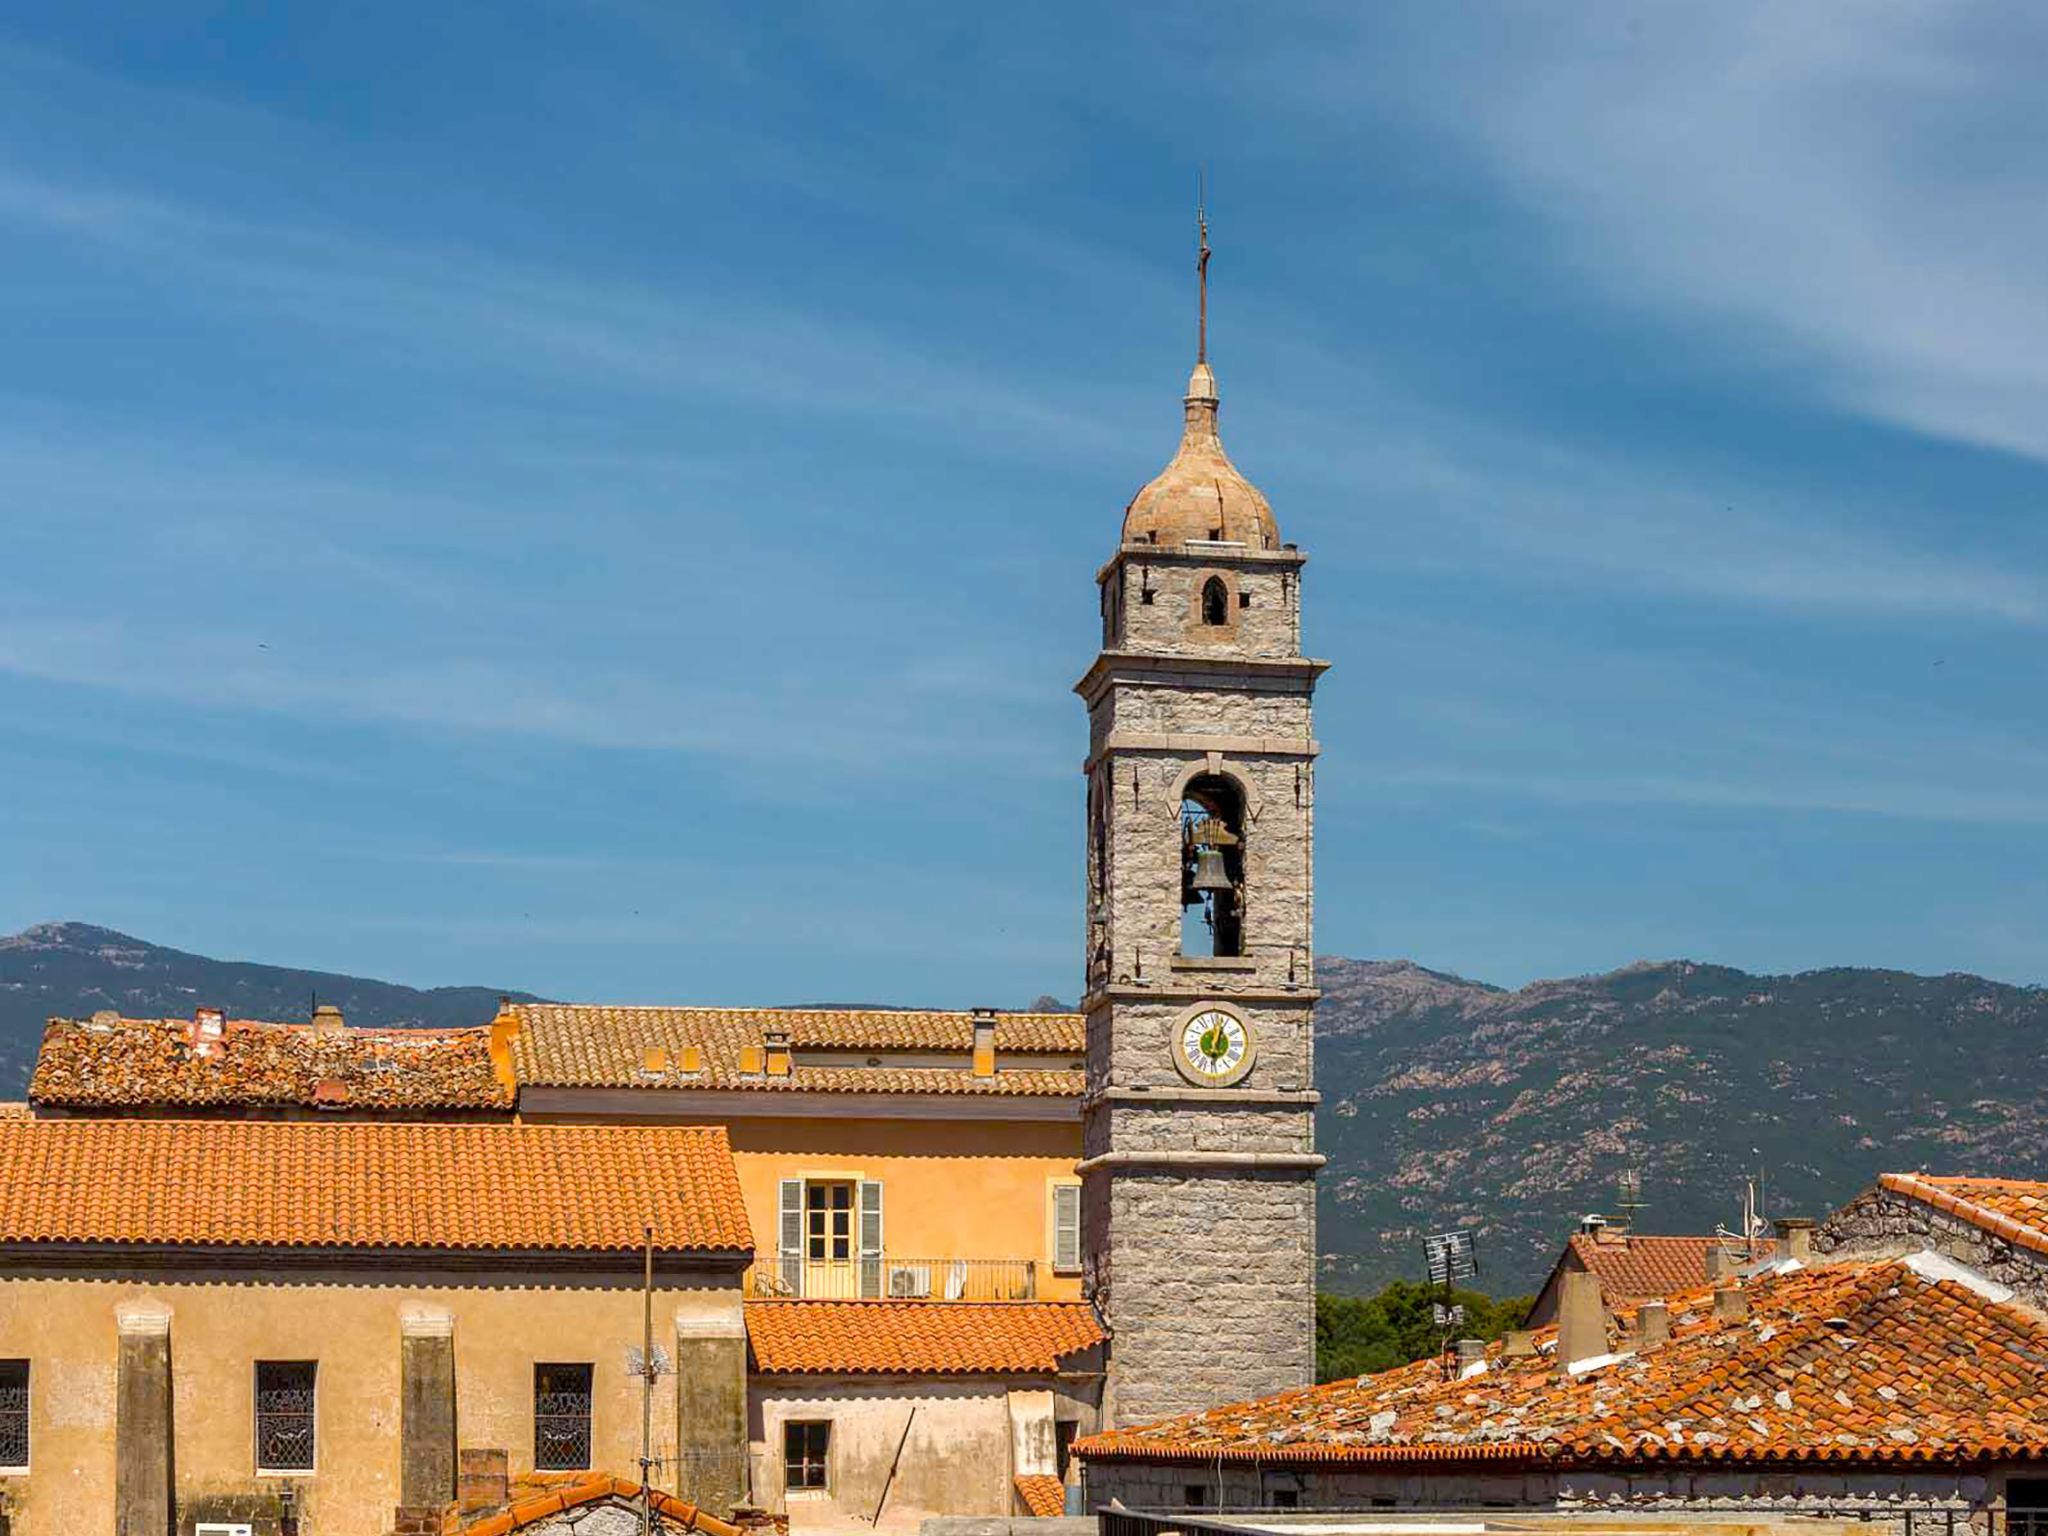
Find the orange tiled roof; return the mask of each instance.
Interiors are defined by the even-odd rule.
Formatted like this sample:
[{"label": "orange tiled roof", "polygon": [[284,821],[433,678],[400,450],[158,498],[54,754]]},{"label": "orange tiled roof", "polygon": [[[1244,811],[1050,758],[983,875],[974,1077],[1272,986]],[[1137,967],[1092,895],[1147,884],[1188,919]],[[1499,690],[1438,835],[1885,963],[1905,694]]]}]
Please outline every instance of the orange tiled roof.
[{"label": "orange tiled roof", "polygon": [[1065,1488],[1060,1479],[1052,1474],[1037,1475],[1019,1475],[1012,1480],[1020,1499],[1031,1516],[1043,1518],[1062,1516],[1065,1512]]},{"label": "orange tiled roof", "polygon": [[103,1018],[88,1020],[51,1019],[46,1027],[30,1087],[32,1101],[67,1108],[309,1107],[393,1111],[510,1110],[513,1100],[511,1077],[493,1064],[490,1028],[401,1030],[346,1028],[335,1034],[317,1034],[311,1025],[228,1020],[217,1039],[199,1039],[192,1020]]},{"label": "orange tiled roof", "polygon": [[[1079,1096],[1085,1084],[1080,1065],[1085,1043],[1083,1019],[1075,1014],[1004,1013],[996,1017],[997,1074],[979,1079],[969,1071],[973,1029],[971,1013],[903,1010],[801,1010],[515,1004],[505,1014],[518,1026],[509,1046],[513,1071],[522,1087],[650,1087],[842,1092]],[[742,1050],[763,1046],[770,1028],[789,1031],[793,1069],[781,1077],[740,1071]],[[805,1053],[874,1053],[879,1065],[806,1063]],[[688,1075],[677,1069],[686,1046],[701,1051],[702,1069]],[[647,1071],[647,1052],[657,1048],[664,1053],[664,1069]],[[929,1063],[932,1054],[958,1054],[958,1066]]]},{"label": "orange tiled roof", "polygon": [[1083,1302],[931,1302],[779,1300],[746,1301],[745,1319],[756,1371],[767,1373],[896,1374],[1051,1374],[1063,1358],[1103,1342],[1106,1336],[1090,1304]]},{"label": "orange tiled roof", "polygon": [[[1749,1318],[1722,1322],[1704,1287],[1671,1298],[1671,1337],[1662,1345],[1565,1377],[1550,1353],[1510,1360],[1494,1345],[1484,1374],[1447,1381],[1435,1360],[1084,1439],[1076,1451],[1100,1459],[1281,1462],[1490,1460],[1715,1462],[1724,1460],[1880,1462],[2048,1457],[2048,1323],[2029,1310],[1993,1301],[1954,1279],[1926,1280],[1904,1260],[1888,1260],[1771,1272],[1748,1284]],[[1554,1353],[1555,1330],[1539,1333]]]},{"label": "orange tiled roof", "polygon": [[1879,1178],[1883,1187],[1922,1201],[2031,1251],[2048,1253],[2048,1183],[2007,1179],[1954,1177],[1919,1174],[1884,1174]]},{"label": "orange tiled roof", "polygon": [[193,1244],[321,1248],[639,1250],[645,1220],[654,1222],[656,1246],[666,1251],[751,1249],[752,1242],[737,1176],[723,1127],[530,1125],[510,1123],[82,1119],[0,1121],[0,1243]]},{"label": "orange tiled roof", "polygon": [[[554,1477],[544,1474],[531,1475],[513,1489],[513,1500],[507,1509],[446,1522],[446,1529],[458,1536],[501,1536],[536,1525],[557,1514],[601,1500],[616,1499],[636,1512],[641,1508],[642,1486],[602,1471]],[[653,1500],[654,1511],[665,1519],[662,1528],[702,1531],[708,1536],[741,1536],[739,1528],[671,1495],[656,1489]]]},{"label": "orange tiled roof", "polygon": [[[1608,1305],[1628,1304],[1707,1284],[1707,1253],[1722,1241],[1713,1236],[1668,1236],[1625,1234],[1603,1237],[1577,1232],[1568,1240],[1568,1251],[1601,1282],[1602,1294]],[[1758,1240],[1753,1259],[1745,1257],[1743,1262],[1774,1259],[1777,1251],[1774,1240]]]}]

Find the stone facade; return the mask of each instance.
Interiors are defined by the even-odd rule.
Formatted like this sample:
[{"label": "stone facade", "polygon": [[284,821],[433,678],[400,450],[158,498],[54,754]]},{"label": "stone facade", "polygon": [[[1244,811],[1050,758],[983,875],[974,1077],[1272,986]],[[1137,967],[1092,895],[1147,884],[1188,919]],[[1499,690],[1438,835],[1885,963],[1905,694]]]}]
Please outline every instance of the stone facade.
[{"label": "stone facade", "polygon": [[[1933,1468],[1898,1472],[1818,1466],[1805,1469],[1664,1468],[1623,1471],[1568,1467],[1461,1471],[1454,1466],[1376,1471],[1332,1468],[1090,1461],[1085,1480],[1091,1508],[1115,1499],[1134,1509],[1261,1509],[1292,1502],[1309,1509],[1364,1509],[1379,1506],[1621,1511],[1709,1518],[1716,1509],[1816,1514],[1845,1506],[1888,1506],[1899,1511],[1896,1528],[1903,1529],[1909,1507],[1921,1514],[1917,1529],[1926,1531],[1928,1510],[1955,1510],[1957,1527],[1989,1532],[2002,1504],[2004,1474],[1997,1470]],[[1871,1521],[1872,1530],[1887,1529],[1887,1520]]]},{"label": "stone facade", "polygon": [[[1313,689],[1324,664],[1301,655],[1301,553],[1280,544],[1255,490],[1236,484],[1261,538],[1170,543],[1126,541],[1099,573],[1104,650],[1077,688],[1089,709],[1086,1002],[1088,1049],[1082,1161],[1086,1283],[1113,1336],[1104,1423],[1124,1425],[1305,1384],[1313,1378],[1314,1217],[1313,1068]],[[1184,802],[1218,788],[1232,809],[1235,938],[1184,954]],[[1194,1081],[1175,1060],[1176,1042],[1191,1016],[1215,1006],[1241,1022],[1252,1044],[1248,1064],[1227,1085]],[[1199,510],[1207,462],[1188,445],[1216,444],[1213,380],[1202,367],[1191,384],[1183,452],[1140,497],[1166,493]]]},{"label": "stone facade", "polygon": [[1880,1184],[1872,1186],[1826,1219],[1814,1232],[1811,1245],[1816,1253],[1832,1258],[1896,1256],[1929,1248],[2015,1291],[2021,1299],[2048,1310],[2048,1256],[2014,1244],[1959,1217]]}]

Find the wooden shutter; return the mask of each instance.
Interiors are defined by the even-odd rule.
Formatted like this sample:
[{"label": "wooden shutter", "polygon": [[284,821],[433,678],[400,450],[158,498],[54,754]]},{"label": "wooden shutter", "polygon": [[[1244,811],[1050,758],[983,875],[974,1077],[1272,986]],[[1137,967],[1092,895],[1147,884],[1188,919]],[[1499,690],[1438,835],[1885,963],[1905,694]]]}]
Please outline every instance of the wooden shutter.
[{"label": "wooden shutter", "polygon": [[1079,1270],[1082,1261],[1081,1218],[1081,1186],[1073,1183],[1053,1186],[1053,1225],[1052,1244],[1053,1262],[1055,1270]]},{"label": "wooden shutter", "polygon": [[780,1278],[789,1295],[801,1295],[803,1287],[804,1181],[800,1179],[784,1179],[779,1182],[778,1214]]},{"label": "wooden shutter", "polygon": [[859,1187],[858,1240],[860,1263],[860,1295],[864,1298],[879,1298],[883,1293],[883,1186],[880,1180],[862,1180]]}]

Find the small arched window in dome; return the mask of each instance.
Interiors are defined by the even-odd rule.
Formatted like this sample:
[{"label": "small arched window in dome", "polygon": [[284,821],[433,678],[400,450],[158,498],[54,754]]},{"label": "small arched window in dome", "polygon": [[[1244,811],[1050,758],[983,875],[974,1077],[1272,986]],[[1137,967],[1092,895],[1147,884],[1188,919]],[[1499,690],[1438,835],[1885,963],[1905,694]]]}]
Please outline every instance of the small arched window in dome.
[{"label": "small arched window in dome", "polygon": [[1222,626],[1228,623],[1228,591],[1221,577],[1211,576],[1204,584],[1201,594],[1201,616],[1203,624],[1210,626]]}]

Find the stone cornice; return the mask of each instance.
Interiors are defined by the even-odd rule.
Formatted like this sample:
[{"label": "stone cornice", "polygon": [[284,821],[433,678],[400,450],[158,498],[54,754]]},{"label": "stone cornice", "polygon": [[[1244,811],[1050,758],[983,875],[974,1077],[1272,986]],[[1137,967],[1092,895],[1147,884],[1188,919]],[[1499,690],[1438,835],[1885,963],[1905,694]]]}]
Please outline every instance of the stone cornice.
[{"label": "stone cornice", "polygon": [[1072,690],[1092,704],[1104,684],[1116,675],[1156,675],[1170,679],[1175,674],[1222,682],[1259,679],[1299,683],[1306,692],[1330,665],[1329,661],[1307,657],[1265,657],[1236,654],[1168,653],[1104,650]]},{"label": "stone cornice", "polygon": [[1130,563],[1161,565],[1203,566],[1262,566],[1299,569],[1307,563],[1309,557],[1295,546],[1287,545],[1277,550],[1252,548],[1245,545],[1201,541],[1188,545],[1131,544],[1122,546],[1098,568],[1095,579],[1100,584],[1122,565]]}]

